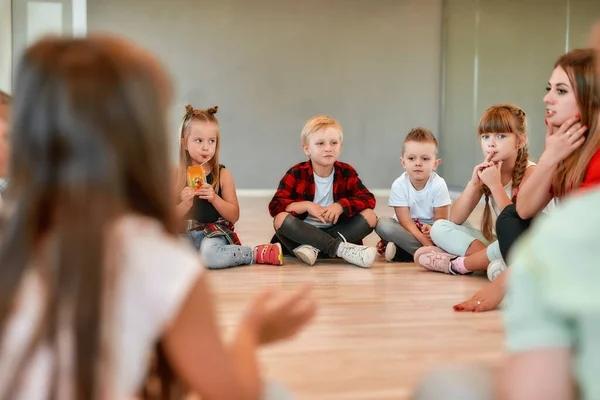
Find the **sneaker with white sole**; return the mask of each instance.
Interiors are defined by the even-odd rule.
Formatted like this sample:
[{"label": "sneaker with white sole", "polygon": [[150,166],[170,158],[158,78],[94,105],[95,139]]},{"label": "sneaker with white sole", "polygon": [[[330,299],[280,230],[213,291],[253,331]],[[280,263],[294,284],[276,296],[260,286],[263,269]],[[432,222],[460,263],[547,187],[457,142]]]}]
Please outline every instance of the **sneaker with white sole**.
[{"label": "sneaker with white sole", "polygon": [[387,262],[392,262],[396,254],[397,249],[395,243],[391,242],[390,242],[386,245],[384,257]]},{"label": "sneaker with white sole", "polygon": [[488,279],[492,282],[502,273],[508,268],[506,264],[503,259],[496,259],[498,260],[491,261],[488,266],[487,271],[487,275]]},{"label": "sneaker with white sole", "polygon": [[316,261],[318,256],[319,250],[314,247],[310,245],[301,245],[293,250],[293,254],[299,259],[306,264],[310,266],[314,265]]},{"label": "sneaker with white sole", "polygon": [[451,260],[457,257],[457,256],[444,252],[442,249],[434,246],[424,246],[417,250],[414,255],[414,262],[418,265],[428,270],[438,272],[454,275],[457,275],[451,268]]},{"label": "sneaker with white sole", "polygon": [[338,256],[339,256],[349,263],[350,263],[363,268],[370,268],[374,261],[377,254],[377,251],[375,247],[370,247],[358,245],[352,243],[346,242],[342,242],[338,250]]}]

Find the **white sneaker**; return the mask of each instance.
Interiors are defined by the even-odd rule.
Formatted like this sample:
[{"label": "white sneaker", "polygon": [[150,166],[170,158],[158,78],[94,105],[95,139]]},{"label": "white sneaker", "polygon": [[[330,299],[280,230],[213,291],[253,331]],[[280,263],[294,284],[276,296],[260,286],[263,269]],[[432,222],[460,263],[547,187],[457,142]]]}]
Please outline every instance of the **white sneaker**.
[{"label": "white sneaker", "polygon": [[338,255],[346,261],[357,266],[364,268],[369,268],[374,261],[377,253],[376,247],[372,247],[362,246],[346,242],[342,242],[338,250]]},{"label": "white sneaker", "polygon": [[318,256],[319,250],[314,247],[310,245],[301,245],[293,250],[293,254],[299,259],[306,264],[310,266],[314,265],[316,261]]},{"label": "white sneaker", "polygon": [[503,259],[499,259],[492,261],[488,266],[487,271],[487,275],[488,279],[492,282],[503,272],[508,268]]},{"label": "white sneaker", "polygon": [[386,244],[385,254],[384,256],[386,261],[389,262],[393,261],[394,258],[396,254],[397,249],[395,243],[391,242],[388,242],[387,246]]}]

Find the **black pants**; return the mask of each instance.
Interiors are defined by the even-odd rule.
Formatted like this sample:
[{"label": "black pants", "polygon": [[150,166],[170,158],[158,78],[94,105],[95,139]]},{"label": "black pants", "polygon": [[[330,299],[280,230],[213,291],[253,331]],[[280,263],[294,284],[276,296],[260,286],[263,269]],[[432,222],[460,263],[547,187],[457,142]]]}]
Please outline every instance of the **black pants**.
[{"label": "black pants", "polygon": [[276,232],[276,238],[285,248],[290,255],[296,247],[302,245],[311,245],[330,257],[336,257],[338,248],[343,241],[342,236],[349,242],[357,244],[362,244],[362,239],[371,233],[374,228],[369,225],[367,221],[360,213],[347,220],[339,223],[329,228],[323,229],[318,228],[289,214],[284,220],[280,228]]},{"label": "black pants", "polygon": [[510,251],[514,244],[521,235],[528,230],[534,219],[522,219],[517,213],[515,204],[511,204],[505,207],[497,219],[496,226],[496,232],[499,244],[500,251],[505,262],[507,262]]}]

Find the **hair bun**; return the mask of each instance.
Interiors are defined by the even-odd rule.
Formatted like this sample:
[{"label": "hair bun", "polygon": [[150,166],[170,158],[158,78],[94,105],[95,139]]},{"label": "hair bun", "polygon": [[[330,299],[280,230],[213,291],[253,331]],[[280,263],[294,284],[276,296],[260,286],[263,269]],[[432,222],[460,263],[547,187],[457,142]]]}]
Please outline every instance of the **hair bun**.
[{"label": "hair bun", "polygon": [[192,105],[191,104],[187,104],[186,103],[185,108],[186,115],[190,115],[193,114],[194,109]]},{"label": "hair bun", "polygon": [[220,107],[216,105],[212,107],[207,109],[207,113],[211,114],[212,115],[216,114],[219,108]]}]

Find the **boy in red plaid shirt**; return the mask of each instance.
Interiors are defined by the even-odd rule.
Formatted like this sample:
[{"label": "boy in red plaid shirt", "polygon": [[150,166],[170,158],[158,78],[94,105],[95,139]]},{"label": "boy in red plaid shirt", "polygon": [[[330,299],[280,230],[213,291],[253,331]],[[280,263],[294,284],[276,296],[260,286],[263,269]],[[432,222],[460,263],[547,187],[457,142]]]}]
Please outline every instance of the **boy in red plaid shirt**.
[{"label": "boy in red plaid shirt", "polygon": [[305,125],[301,134],[303,150],[310,160],[299,163],[289,169],[280,182],[277,190],[269,205],[270,214],[274,217],[274,225],[276,232],[275,241],[280,241],[288,251],[305,263],[313,266],[320,251],[330,257],[340,257],[350,263],[363,268],[371,267],[377,252],[375,247],[362,246],[362,239],[372,232],[377,222],[377,217],[373,210],[376,203],[374,196],[363,184],[354,168],[348,164],[338,161],[343,139],[343,133],[340,125],[335,119],[325,116],[318,116],[310,119]]}]

